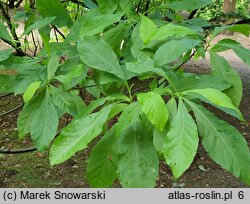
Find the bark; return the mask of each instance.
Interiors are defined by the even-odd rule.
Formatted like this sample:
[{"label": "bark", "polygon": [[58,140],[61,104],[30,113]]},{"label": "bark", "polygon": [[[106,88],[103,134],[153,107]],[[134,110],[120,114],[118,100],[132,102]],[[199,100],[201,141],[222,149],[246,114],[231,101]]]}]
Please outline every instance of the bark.
[{"label": "bark", "polygon": [[235,12],[236,6],[236,1],[238,0],[224,0],[223,5],[223,12],[226,14],[231,12]]},{"label": "bark", "polygon": [[[237,0],[224,0],[223,5],[223,11],[226,15],[227,14],[235,12],[236,8],[236,4]],[[227,24],[235,23],[234,22],[235,19],[233,18],[229,18],[226,23]]]}]

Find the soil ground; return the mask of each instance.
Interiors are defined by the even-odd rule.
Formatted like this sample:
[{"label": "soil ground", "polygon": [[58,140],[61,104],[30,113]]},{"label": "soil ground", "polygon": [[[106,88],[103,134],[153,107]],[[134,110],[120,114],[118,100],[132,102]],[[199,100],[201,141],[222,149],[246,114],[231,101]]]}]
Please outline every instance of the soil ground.
[{"label": "soil ground", "polygon": [[[4,188],[17,187],[62,187],[66,188],[73,187],[88,187],[86,176],[86,166],[89,152],[91,148],[89,148],[84,151],[77,153],[74,157],[62,164],[52,167],[49,164],[48,153],[43,154],[36,152],[14,155],[6,155],[0,154],[0,187]],[[208,187],[212,188],[247,187],[236,178],[213,162],[207,155],[200,144],[197,155],[190,168],[184,174],[181,178],[176,181],[173,180],[170,169],[162,162],[160,165],[160,175],[157,183],[157,187]],[[244,90],[244,94],[240,108],[247,122],[246,124],[242,124],[237,120],[216,110],[217,115],[237,127],[244,136],[250,147],[250,70],[231,50],[221,53],[241,75],[243,82]],[[29,138],[25,138],[22,142],[17,139],[17,132],[16,123],[19,111],[0,118],[0,148],[15,149],[33,146]],[[205,59],[188,62],[185,67],[186,70],[197,73],[206,73],[210,71],[209,56]],[[22,103],[22,101],[19,96],[9,96],[0,100],[0,114],[15,107]],[[217,41],[226,37],[232,38],[242,43],[245,47],[250,48],[250,38],[237,34],[230,36],[221,35],[214,41]],[[119,183],[115,182],[114,187],[120,187]],[[5,49],[2,43],[0,43],[0,49]]]}]

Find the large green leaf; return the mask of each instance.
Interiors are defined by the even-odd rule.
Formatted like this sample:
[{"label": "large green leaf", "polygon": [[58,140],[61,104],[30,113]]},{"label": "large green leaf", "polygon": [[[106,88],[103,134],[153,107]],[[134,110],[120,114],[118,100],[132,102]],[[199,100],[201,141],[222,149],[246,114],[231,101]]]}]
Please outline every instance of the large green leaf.
[{"label": "large green leaf", "polygon": [[25,92],[31,83],[35,82],[36,81],[44,81],[46,74],[46,68],[40,65],[31,65],[25,69],[18,71],[18,73],[15,82],[14,90],[15,94],[21,94]]},{"label": "large green leaf", "polygon": [[60,1],[61,0],[52,0],[54,1],[48,0],[37,0],[36,3],[37,8],[39,12],[44,18],[47,17],[54,17],[55,15],[56,19],[53,22],[56,26],[61,27],[68,25],[66,26],[72,26],[73,23],[70,16],[69,16],[68,12],[64,7]]},{"label": "large green leaf", "polygon": [[250,33],[250,25],[246,24],[238,24],[236,25],[229,25],[217,27],[215,28],[212,34],[212,38],[216,37],[219,34],[226,30],[230,30],[230,31],[242,33],[244,35],[248,37]]},{"label": "large green leaf", "polygon": [[157,65],[161,66],[167,64],[176,60],[186,52],[187,52],[196,46],[200,43],[200,40],[191,39],[187,38],[183,38],[185,39],[176,40],[172,40],[165,43],[156,51],[154,58],[157,64]]},{"label": "large green leaf", "polygon": [[40,87],[41,81],[37,81],[30,84],[30,85],[25,92],[23,96],[24,102],[27,103],[34,95],[39,87]]},{"label": "large green leaf", "polygon": [[210,55],[212,70],[211,75],[219,77],[233,86],[224,91],[231,99],[234,105],[237,107],[239,106],[242,96],[242,90],[243,92],[242,86],[242,82],[240,77],[236,70],[233,69],[224,58],[215,53],[211,52],[210,51]]},{"label": "large green leaf", "polygon": [[195,89],[182,92],[182,94],[190,96],[195,95],[194,97],[197,97],[204,101],[216,106],[217,107],[230,114],[240,119],[241,120],[243,120],[243,117],[239,109],[235,107],[232,103],[231,99],[225,94],[215,89],[209,88],[205,88],[207,89]]},{"label": "large green leaf", "polygon": [[164,143],[166,136],[169,131],[170,127],[170,124],[172,124],[177,112],[177,104],[175,98],[172,97],[168,102],[167,104],[167,108],[169,111],[169,119],[167,124],[163,130],[164,131],[161,131],[157,129],[154,130],[153,141],[155,147],[160,154],[163,154],[164,147]]},{"label": "large green leaf", "polygon": [[15,90],[13,90],[14,83],[16,76],[2,75],[0,75],[0,92],[3,93],[11,93]]},{"label": "large green leaf", "polygon": [[116,128],[114,125],[103,137],[94,147],[91,151],[87,167],[87,176],[90,187],[102,188],[105,187],[111,187],[117,176],[118,161],[117,154],[114,148],[114,144],[116,139],[115,134],[116,136]]},{"label": "large green leaf", "polygon": [[138,102],[136,102],[131,104],[127,107],[125,109],[120,116],[118,121],[117,123],[117,127],[116,136],[119,137],[124,129],[127,127],[125,126],[130,126],[133,122],[137,118],[139,113],[140,113],[140,107]]},{"label": "large green leaf", "polygon": [[193,89],[197,89],[212,88],[222,91],[229,88],[231,85],[219,77],[208,75],[197,75],[193,76],[190,76],[175,80],[172,81],[172,84],[171,84],[167,87],[172,90],[170,91],[176,92],[180,92],[189,90]]},{"label": "large green leaf", "polygon": [[32,82],[39,81],[44,81],[46,78],[46,67],[38,63],[41,59],[34,57],[36,58],[24,57],[19,57],[12,55],[9,58],[4,61],[1,62],[2,65],[8,69],[15,69],[16,72],[17,70],[17,74],[13,89],[14,89],[15,94],[21,94],[25,92],[28,87]]},{"label": "large green leaf", "polygon": [[28,35],[32,30],[36,29],[40,29],[48,25],[53,22],[53,20],[56,18],[54,17],[45,17],[47,18],[40,19],[36,21],[31,25],[25,29],[24,33],[21,35]]},{"label": "large green leaf", "polygon": [[62,83],[62,87],[66,90],[67,90],[77,85],[87,75],[86,70],[84,70],[84,66],[81,62],[81,64],[76,64],[76,60],[72,59],[74,60],[69,60],[69,61],[64,63],[61,67],[62,68],[59,70],[63,72],[53,78],[58,80]]},{"label": "large green leaf", "polygon": [[12,54],[13,50],[14,49],[7,49],[5,50],[0,50],[0,62],[5,60],[8,59],[11,54]]},{"label": "large green leaf", "polygon": [[18,131],[18,135],[20,139],[24,138],[29,132],[30,134],[30,127],[33,115],[34,115],[34,111],[35,113],[40,105],[41,107],[41,104],[44,98],[44,94],[42,91],[42,93],[40,92],[37,96],[33,97],[29,102],[24,105],[24,107],[20,113],[18,119],[17,123]]},{"label": "large green leaf", "polygon": [[102,13],[112,13],[118,8],[119,0],[97,0],[97,2],[99,9]]},{"label": "large green leaf", "polygon": [[94,35],[103,32],[105,28],[112,25],[120,20],[122,16],[123,15],[119,13],[117,14],[107,14],[91,13],[91,12],[82,16],[75,22],[67,39],[68,40],[76,41],[79,37],[81,38],[87,35]]},{"label": "large green leaf", "polygon": [[230,49],[232,49],[238,57],[242,59],[247,65],[250,65],[250,50],[244,47],[238,42],[234,40],[230,39],[224,39],[220,41],[217,44],[212,47],[210,51],[213,52],[219,52],[224,51]]},{"label": "large green leaf", "polygon": [[179,101],[177,113],[171,125],[169,132],[168,132],[164,142],[164,147],[163,152],[165,159],[167,163],[170,167],[173,173],[174,178],[177,179],[188,169],[192,162],[196,153],[198,145],[198,133],[196,125],[192,118],[188,112],[181,98]]},{"label": "large green leaf", "polygon": [[14,41],[12,37],[11,37],[4,24],[0,22],[0,39],[1,39],[5,41],[14,43]]},{"label": "large green leaf", "polygon": [[[71,115],[76,116],[79,112],[84,110],[84,103],[79,96],[64,92],[60,89],[52,86],[50,86],[53,102],[57,107],[61,109],[61,110],[71,114]],[[78,101],[81,101],[81,103],[78,103]],[[81,109],[83,110],[79,110],[79,108]],[[75,99],[78,98],[78,100]]]},{"label": "large green leaf", "polygon": [[122,70],[118,60],[117,57],[112,49],[104,40],[91,36],[88,36],[83,39],[78,41],[78,45],[77,48],[83,62],[87,64],[89,66],[93,68],[113,74],[121,79],[125,80],[125,77]]},{"label": "large green leaf", "polygon": [[212,3],[212,1],[210,0],[197,0],[199,1],[195,0],[169,0],[169,2],[166,6],[169,8],[176,10],[184,10],[191,11],[197,9],[202,8]]},{"label": "large green leaf", "polygon": [[126,63],[126,68],[131,72],[135,73],[139,76],[142,76],[146,74],[157,74],[163,76],[163,77],[166,76],[166,75],[163,69],[154,67],[154,60],[147,58],[145,61],[141,62],[130,62]]},{"label": "large green leaf", "polygon": [[122,186],[127,188],[146,187],[154,187],[158,175],[159,165],[159,160],[156,149],[153,144],[152,137],[152,131],[150,128],[150,124],[146,123],[140,119],[139,115],[135,113],[132,114],[136,114],[131,122],[125,126],[118,139],[118,151],[119,155],[118,172],[118,176]]},{"label": "large green leaf", "polygon": [[90,142],[102,132],[103,126],[106,121],[113,106],[109,105],[98,112],[79,118],[73,120],[69,125],[65,127],[61,133],[55,140],[52,145],[50,152],[50,161],[51,165],[59,164],[65,161],[74,155],[78,151],[85,149]]},{"label": "large green leaf", "polygon": [[53,55],[52,57],[51,55],[50,61],[49,59],[47,70],[47,74],[48,80],[51,80],[54,76],[56,72],[59,65],[59,57],[55,55]]},{"label": "large green leaf", "polygon": [[244,138],[237,129],[226,122],[217,118],[216,116],[204,108],[194,103],[188,101],[188,103],[191,107],[194,112],[198,126],[200,134],[202,138],[202,143],[211,158],[217,163],[237,177],[238,177],[250,186],[250,156],[249,149],[246,142]]},{"label": "large green leaf", "polygon": [[139,27],[140,35],[140,36],[143,41],[143,42],[147,44],[151,39],[152,37],[158,29],[158,27],[148,18],[144,16],[141,17],[140,29]]},{"label": "large green leaf", "polygon": [[148,44],[149,48],[151,46],[153,46],[149,44],[154,44],[154,41],[161,41],[166,40],[170,38],[182,38],[186,36],[192,35],[196,36],[197,34],[197,32],[187,27],[181,26],[170,23],[168,24],[163,26],[158,29],[151,38],[149,43]]},{"label": "large green leaf", "polygon": [[116,53],[117,55],[121,55],[121,52],[124,47],[123,45],[124,41],[124,40],[127,36],[128,35],[130,30],[133,25],[133,24],[125,22],[127,23],[125,23],[121,22],[120,24],[111,29],[104,33],[103,34],[101,37],[109,44]]},{"label": "large green leaf", "polygon": [[156,93],[152,92],[148,92],[146,93],[141,93],[137,95],[137,98],[141,106],[142,111],[147,117],[150,122],[157,128],[162,131],[166,124],[168,120],[169,113],[164,101],[160,95]]},{"label": "large green leaf", "polygon": [[56,134],[59,121],[56,109],[55,108],[51,98],[47,90],[44,97],[44,98],[40,105],[38,105],[36,110],[35,111],[32,115],[32,117],[30,125],[30,129],[31,137],[36,146],[38,150],[43,152],[47,149],[54,138]]}]

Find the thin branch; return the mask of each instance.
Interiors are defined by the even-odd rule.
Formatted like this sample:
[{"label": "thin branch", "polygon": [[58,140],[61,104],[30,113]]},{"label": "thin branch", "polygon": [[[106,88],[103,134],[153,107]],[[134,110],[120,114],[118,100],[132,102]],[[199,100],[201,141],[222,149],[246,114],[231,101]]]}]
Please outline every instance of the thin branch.
[{"label": "thin branch", "polygon": [[189,56],[190,57],[186,60],[180,65],[176,68],[175,67],[174,72],[178,70],[180,68],[186,63],[195,55],[197,51],[195,51]]},{"label": "thin branch", "polygon": [[[32,152],[37,150],[37,148],[35,147],[28,147],[30,148],[16,149],[1,149],[0,147],[0,153],[3,154],[18,154]],[[55,136],[55,138],[58,137],[58,136],[61,132],[61,130],[57,132]]]},{"label": "thin branch", "polygon": [[19,0],[15,5],[14,7],[17,8],[20,6],[23,1],[24,0]]},{"label": "thin branch", "polygon": [[35,58],[37,52],[37,48],[38,48],[36,43],[35,40],[34,33],[35,32],[31,31],[31,34],[34,47],[34,54],[33,54]]},{"label": "thin branch", "polygon": [[63,39],[67,38],[65,36],[56,26],[52,25],[52,27]]},{"label": "thin branch", "polygon": [[29,147],[31,148],[17,149],[15,150],[11,149],[0,149],[0,153],[3,154],[18,154],[32,152],[37,150],[37,148],[35,147]]},{"label": "thin branch", "polygon": [[77,0],[64,0],[60,2],[64,3],[67,2],[71,2],[86,8],[89,9],[91,9],[89,7],[84,4],[84,2],[81,2]]},{"label": "thin branch", "polygon": [[56,39],[57,44],[59,42],[56,30],[54,29],[53,29]]},{"label": "thin branch", "polygon": [[11,34],[13,38],[16,42],[14,45],[12,42],[4,41],[7,43],[11,45],[16,51],[18,56],[24,56],[26,55],[21,48],[21,44],[19,39],[16,33],[15,27],[13,27],[10,16],[9,15],[5,9],[3,5],[2,1],[0,1],[0,10],[2,11],[2,15],[6,21],[9,28]]},{"label": "thin branch", "polygon": [[196,9],[192,11],[189,16],[188,19],[193,19],[193,18],[197,12],[199,10],[197,9]]},{"label": "thin branch", "polygon": [[0,117],[0,118],[5,116],[23,107],[24,104],[22,104],[8,111],[1,114]]},{"label": "thin branch", "polygon": [[4,98],[13,94],[14,93],[7,93],[9,94],[5,94],[0,96],[0,99]]}]

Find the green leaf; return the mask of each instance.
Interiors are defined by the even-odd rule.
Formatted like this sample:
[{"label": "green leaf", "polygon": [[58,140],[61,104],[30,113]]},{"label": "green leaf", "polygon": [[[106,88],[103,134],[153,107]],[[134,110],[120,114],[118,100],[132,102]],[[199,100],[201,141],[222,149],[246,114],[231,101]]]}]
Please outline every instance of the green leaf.
[{"label": "green leaf", "polygon": [[131,122],[124,127],[118,139],[118,151],[119,155],[118,172],[118,176],[122,186],[126,188],[134,188],[141,187],[139,188],[150,187],[154,187],[156,180],[158,176],[159,166],[159,160],[156,149],[153,144],[152,137],[152,132],[150,129],[148,124],[141,120],[138,114],[134,113],[136,115]]},{"label": "green leaf", "polygon": [[2,75],[0,75],[0,92],[3,93],[12,93],[14,90],[13,91],[14,83],[16,76]]},{"label": "green leaf", "polygon": [[111,111],[110,112],[108,119],[109,120],[116,116],[117,115],[125,109],[128,105],[129,104],[123,103],[118,103],[114,104],[114,105]]},{"label": "green leaf", "polygon": [[144,43],[147,44],[151,39],[154,34],[158,29],[158,27],[148,18],[142,15],[141,17],[141,21],[139,30],[140,32],[140,36]]},{"label": "green leaf", "polygon": [[234,105],[237,107],[239,106],[242,96],[242,90],[243,92],[242,86],[242,82],[240,77],[236,70],[233,69],[224,58],[215,53],[211,52],[210,53],[210,57],[212,69],[211,73],[214,77],[215,76],[219,77],[233,86],[224,91],[231,99]]},{"label": "green leaf", "polygon": [[40,29],[53,22],[53,20],[57,17],[48,17],[35,21],[35,23],[34,23],[27,28],[25,30],[23,34],[22,33],[22,37],[24,35],[28,35],[31,31],[36,29]]},{"label": "green leaf", "polygon": [[198,126],[200,134],[202,138],[202,143],[208,154],[214,161],[230,172],[237,177],[238,177],[247,184],[250,185],[250,158],[249,149],[245,139],[244,138],[237,129],[226,122],[217,118],[216,116],[204,108],[192,102],[188,101],[188,103],[191,107],[194,112]]},{"label": "green leaf", "polygon": [[146,93],[141,93],[137,95],[137,98],[141,106],[142,111],[147,117],[150,122],[157,128],[162,131],[166,124],[168,120],[169,113],[164,101],[160,95],[156,93],[152,92],[148,92]]},{"label": "green leaf", "polygon": [[174,97],[173,97],[167,102],[166,106],[167,104],[167,108],[169,111],[169,122],[172,123],[177,113],[177,105],[176,101]]},{"label": "green leaf", "polygon": [[187,52],[199,44],[202,41],[198,40],[185,38],[184,39],[176,40],[172,40],[165,43],[156,51],[154,58],[157,64],[160,66],[167,64],[176,60],[186,52]]},{"label": "green leaf", "polygon": [[25,92],[31,83],[35,82],[36,81],[43,81],[45,80],[46,72],[46,68],[42,66],[36,65],[38,66],[31,66],[19,71],[16,78],[15,82],[14,89],[15,94],[21,94]]},{"label": "green leaf", "polygon": [[163,77],[166,76],[166,75],[163,69],[154,67],[154,60],[147,58],[145,61],[141,62],[130,62],[126,63],[126,68],[131,72],[138,74],[139,76],[147,74],[157,74],[163,76]]},{"label": "green leaf", "polygon": [[36,3],[37,8],[39,12],[44,18],[47,17],[54,17],[55,15],[56,19],[52,22],[57,26],[59,27],[68,26],[72,26],[73,23],[70,16],[69,15],[67,10],[65,9],[60,1],[61,0],[52,0],[54,1],[48,0],[37,0]]},{"label": "green leaf", "polygon": [[[71,114],[71,115],[75,116],[79,113],[78,109],[79,109],[77,101],[79,100],[81,101],[80,105],[82,110],[81,111],[85,110],[84,109],[84,103],[79,96],[75,95],[75,97],[71,94],[66,92],[64,92],[60,89],[52,86],[50,86],[50,90],[52,95],[53,102],[57,107],[66,112]],[[76,102],[75,98],[76,97],[79,98]]]},{"label": "green leaf", "polygon": [[138,102],[135,102],[129,105],[129,106],[125,108],[121,114],[117,123],[117,127],[116,136],[118,137],[120,136],[122,131],[127,127],[125,126],[130,126],[133,122],[140,112],[140,107]]},{"label": "green leaf", "polygon": [[125,14],[128,18],[132,19],[136,14],[134,8],[134,2],[130,0],[122,0],[124,1],[119,1],[119,5],[121,9]]},{"label": "green leaf", "polygon": [[[67,67],[65,71],[63,69],[63,73],[59,74],[53,78],[57,80],[58,80],[62,83],[62,87],[66,90],[67,90],[77,85],[86,75],[83,64],[75,64],[75,60],[71,62],[73,63],[69,63],[65,62],[61,67],[60,71],[62,71],[63,68]],[[67,69],[68,68],[70,69]]]},{"label": "green leaf", "polygon": [[217,44],[212,47],[210,51],[213,52],[219,52],[224,51],[230,49],[232,49],[238,57],[242,59],[247,65],[250,65],[250,50],[245,48],[238,42],[231,39],[224,39],[220,41]]},{"label": "green leaf", "polygon": [[116,53],[117,55],[121,55],[121,54],[123,47],[124,39],[127,38],[128,33],[129,35],[130,30],[133,25],[134,24],[129,23],[125,23],[121,22],[121,23],[113,28],[102,34],[104,35],[100,36],[109,44]]},{"label": "green leaf", "polygon": [[13,51],[13,49],[7,49],[5,50],[0,50],[0,62],[1,62],[9,58],[10,54],[11,55]]},{"label": "green leaf", "polygon": [[169,0],[169,3],[167,3],[167,7],[178,11],[180,10],[193,11],[193,10],[202,8],[212,3],[212,1],[210,0],[198,0],[200,1],[194,0]]},{"label": "green leaf", "polygon": [[23,96],[24,102],[27,103],[34,95],[39,87],[40,87],[41,81],[37,81],[30,84],[30,85],[25,92]]},{"label": "green leaf", "polygon": [[112,13],[118,8],[119,0],[97,0],[97,2],[99,9],[102,13]]},{"label": "green leaf", "polygon": [[169,126],[167,123],[167,125],[161,132],[159,129],[155,129],[153,135],[153,143],[158,153],[161,155],[163,154],[163,150],[165,138],[169,130]]},{"label": "green leaf", "polygon": [[36,146],[38,150],[43,152],[47,149],[54,138],[56,134],[59,121],[58,117],[57,112],[54,106],[51,98],[47,90],[44,97],[44,98],[41,104],[40,104],[32,115],[32,119],[30,125],[30,129],[31,137]]},{"label": "green leaf", "polygon": [[170,124],[172,124],[175,117],[177,113],[177,106],[175,98],[172,97],[167,103],[166,105],[168,110],[169,110],[169,117],[168,122],[163,130],[164,131],[161,131],[157,129],[154,130],[153,141],[154,145],[158,152],[162,155],[163,153],[164,147],[164,143],[166,136],[169,131],[170,127]]},{"label": "green leaf", "polygon": [[48,74],[48,80],[51,80],[54,76],[56,72],[59,65],[59,60],[58,56],[55,56],[55,55],[51,57],[48,63],[47,76]]},{"label": "green leaf", "polygon": [[182,38],[186,36],[193,35],[197,35],[197,32],[187,27],[181,26],[170,23],[168,24],[163,26],[159,28],[157,32],[153,35],[149,43],[148,42],[148,47],[150,47],[152,43],[154,46],[154,41],[161,41],[166,40],[170,38]]},{"label": "green leaf", "polygon": [[0,39],[10,42],[14,44],[14,41],[12,37],[11,37],[4,24],[0,22]]},{"label": "green leaf", "polygon": [[231,87],[231,85],[219,77],[208,75],[197,75],[193,76],[190,76],[175,80],[172,81],[172,85],[171,83],[168,87],[173,92],[180,92],[189,90],[196,89],[213,88],[222,91]]},{"label": "green leaf", "polygon": [[216,27],[213,32],[212,34],[212,38],[214,38],[219,34],[226,30],[230,30],[231,31],[240,33],[248,37],[249,37],[250,31],[250,25],[246,24],[240,24],[238,25],[231,25]]},{"label": "green leaf", "polygon": [[95,35],[99,33],[102,33],[106,27],[110,26],[117,22],[121,20],[122,15],[121,13],[115,14],[99,14],[88,12],[88,13],[82,16],[75,22],[67,39],[68,40],[76,41],[77,40],[78,40],[80,36],[81,38],[88,35]]},{"label": "green leaf", "polygon": [[[194,94],[195,96],[199,95],[198,97],[202,100],[216,106],[217,107],[230,114],[240,119],[241,120],[243,120],[243,117],[239,109],[235,107],[232,103],[231,99],[225,94],[215,89],[209,88],[205,89],[195,89],[182,92],[182,94],[187,95]],[[199,97],[200,96],[202,97]]]},{"label": "green leaf", "polygon": [[9,58],[4,61],[1,62],[1,64],[9,69],[15,69],[17,72],[17,74],[13,89],[14,89],[15,94],[21,94],[25,92],[28,87],[32,82],[39,81],[44,81],[46,78],[46,67],[41,65],[39,63],[41,59],[37,58],[23,57],[19,57],[12,55]]},{"label": "green leaf", "polygon": [[92,36],[88,36],[83,39],[78,41],[78,44],[77,48],[81,58],[84,63],[93,68],[113,74],[123,80],[125,80],[125,77],[118,60],[117,57],[112,49],[104,40],[96,38],[97,37]]},{"label": "green leaf", "polygon": [[18,131],[18,135],[20,139],[23,139],[29,132],[30,134],[30,126],[34,112],[36,112],[39,106],[40,107],[44,97],[44,93],[39,93],[38,95],[32,98],[29,102],[24,105],[24,107],[20,113],[18,117],[17,125]]},{"label": "green leaf", "polygon": [[170,167],[173,173],[175,179],[179,178],[190,166],[195,156],[197,150],[198,144],[198,134],[196,125],[192,118],[188,112],[181,98],[179,101],[177,113],[172,123],[169,131],[165,139],[164,145],[164,149],[163,151],[165,159],[167,163]]},{"label": "green leaf", "polygon": [[94,147],[91,151],[87,167],[87,176],[90,187],[99,188],[111,187],[117,177],[117,173],[118,163],[117,153],[114,148],[114,144],[116,140],[116,126],[113,126],[103,137]]},{"label": "green leaf", "polygon": [[74,119],[69,125],[65,127],[61,133],[55,140],[52,145],[50,152],[50,161],[51,165],[59,164],[65,161],[71,157],[77,152],[86,148],[89,143],[102,132],[102,128],[108,117],[113,105],[109,105],[98,112],[88,115],[84,117]]}]

